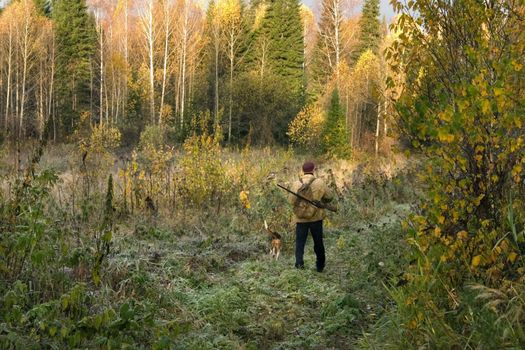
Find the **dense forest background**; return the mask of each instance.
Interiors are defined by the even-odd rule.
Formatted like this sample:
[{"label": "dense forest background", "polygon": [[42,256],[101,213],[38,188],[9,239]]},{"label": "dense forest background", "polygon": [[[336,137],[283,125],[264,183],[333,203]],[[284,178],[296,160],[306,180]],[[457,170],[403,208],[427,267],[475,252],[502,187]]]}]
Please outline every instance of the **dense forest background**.
[{"label": "dense forest background", "polygon": [[347,0],[328,0],[319,2],[320,15],[317,19],[311,9],[296,0],[266,1],[221,0],[209,2],[205,7],[195,1],[81,1],[71,0],[39,1],[15,1],[5,7],[0,18],[0,103],[2,136],[7,139],[42,138],[57,141],[69,140],[90,125],[101,124],[119,129],[126,144],[136,143],[141,132],[149,128],[162,137],[167,136],[174,142],[182,142],[201,119],[208,119],[206,128],[221,127],[224,143],[235,145],[250,143],[262,145],[295,143],[307,147],[319,145],[328,109],[333,108],[335,119],[324,133],[348,145],[349,150],[373,148],[374,138],[385,138],[389,132],[388,103],[384,82],[387,69],[383,54],[384,47],[391,38],[385,20],[379,17],[379,0],[366,0],[361,15],[354,15],[362,4]]}]

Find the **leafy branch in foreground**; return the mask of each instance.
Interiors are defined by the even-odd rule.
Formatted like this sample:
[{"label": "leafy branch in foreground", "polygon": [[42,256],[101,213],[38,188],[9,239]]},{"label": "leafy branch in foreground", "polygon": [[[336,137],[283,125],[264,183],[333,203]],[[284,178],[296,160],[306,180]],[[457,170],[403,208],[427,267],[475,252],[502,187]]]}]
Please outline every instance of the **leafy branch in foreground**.
[{"label": "leafy branch in foreground", "polygon": [[[513,288],[515,282],[522,283],[525,278],[525,266],[522,258],[525,241],[517,232],[523,229],[522,215],[508,215],[514,212],[523,213],[523,166],[525,162],[525,145],[523,125],[525,82],[521,77],[524,64],[523,8],[513,1],[483,2],[467,0],[454,2],[394,2],[395,9],[402,12],[395,28],[399,36],[386,54],[395,73],[404,70],[406,75],[402,94],[397,102],[399,125],[414,147],[428,159],[425,168],[420,174],[428,186],[427,199],[418,215],[414,215],[407,223],[415,260],[407,274],[408,286],[395,292],[404,339],[411,346],[429,345],[435,347],[471,344],[476,348],[483,332],[471,325],[480,321],[469,317],[465,281],[475,281],[504,290]],[[493,328],[492,342],[514,346],[523,342],[523,337]]]}]

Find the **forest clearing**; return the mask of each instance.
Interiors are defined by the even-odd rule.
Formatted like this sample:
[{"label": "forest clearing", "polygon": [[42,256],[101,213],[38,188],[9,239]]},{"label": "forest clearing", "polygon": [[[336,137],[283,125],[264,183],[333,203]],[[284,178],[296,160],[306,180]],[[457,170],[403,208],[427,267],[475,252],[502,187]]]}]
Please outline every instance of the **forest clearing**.
[{"label": "forest clearing", "polygon": [[381,0],[0,0],[0,349],[525,349],[525,129],[525,3],[521,0],[390,1],[390,8]]},{"label": "forest clearing", "polygon": [[[353,173],[355,183],[350,191],[342,189],[351,183],[341,183],[340,213],[326,222],[327,268],[324,275],[316,275],[311,249],[307,249],[305,270],[299,271],[293,268],[294,239],[290,208],[282,191],[275,186],[278,180],[284,183],[296,177],[300,160],[288,152],[268,149],[223,154],[230,183],[212,200],[193,191],[176,190],[179,194],[168,203],[156,202],[158,206],[154,212],[143,204],[136,208],[124,203],[126,173],[120,169],[114,170],[113,191],[109,191],[106,179],[92,174],[72,173],[65,160],[72,152],[70,147],[42,157],[41,167],[64,170],[55,174],[46,173],[35,179],[33,205],[43,205],[30,219],[41,228],[27,227],[18,239],[35,239],[36,261],[26,262],[33,265],[31,285],[20,282],[14,284],[9,294],[13,309],[6,313],[12,323],[18,316],[19,327],[4,342],[18,348],[28,348],[38,338],[38,347],[123,347],[215,349],[248,348],[344,348],[356,345],[363,333],[387,308],[383,283],[400,274],[405,247],[399,219],[407,214],[414,195],[404,174],[385,164],[392,177],[369,178],[362,170],[354,170],[350,163],[329,162],[321,166],[324,178],[332,168],[336,176],[346,171]],[[61,295],[60,299],[43,304],[32,310],[30,319],[14,312],[20,302],[31,303],[33,290]],[[263,219],[283,235],[283,250],[279,260],[272,260],[268,254],[268,235],[264,230]],[[15,266],[24,262],[10,253],[9,270],[16,272]],[[145,179],[144,186],[164,180],[166,173],[161,173],[159,178]],[[249,193],[241,202],[239,188]],[[91,182],[89,194],[85,193],[87,180]],[[38,332],[31,336],[30,328]],[[8,202],[16,201],[7,195]]]}]

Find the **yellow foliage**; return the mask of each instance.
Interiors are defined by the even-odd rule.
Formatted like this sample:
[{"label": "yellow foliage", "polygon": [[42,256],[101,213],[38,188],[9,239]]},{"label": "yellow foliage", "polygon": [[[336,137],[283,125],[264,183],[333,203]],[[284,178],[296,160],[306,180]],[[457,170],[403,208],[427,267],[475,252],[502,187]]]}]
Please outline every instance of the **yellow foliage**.
[{"label": "yellow foliage", "polygon": [[227,187],[227,181],[224,164],[221,159],[221,149],[218,136],[211,136],[206,133],[202,135],[195,135],[187,139],[183,145],[184,155],[180,158],[179,165],[181,173],[181,185],[186,201],[194,205],[199,206],[211,201],[216,197],[220,197]]},{"label": "yellow foliage", "polygon": [[474,268],[479,266],[481,262],[481,256],[479,255],[477,255],[473,257],[472,260],[471,264]]},{"label": "yellow foliage", "polygon": [[412,319],[407,325],[408,330],[409,329],[413,329],[412,330],[417,328],[417,324],[418,324],[416,319]]},{"label": "yellow foliage", "polygon": [[320,143],[320,138],[325,118],[323,111],[317,106],[312,104],[307,106],[302,110],[299,113],[291,123],[290,123],[287,134],[294,145],[301,147],[307,147],[310,149],[317,147]]},{"label": "yellow foliage", "polygon": [[453,134],[448,133],[442,130],[441,129],[438,135],[439,140],[446,143],[449,143],[453,142],[455,138]]},{"label": "yellow foliage", "polygon": [[457,236],[458,238],[462,240],[466,240],[468,237],[468,233],[465,231],[460,231]]},{"label": "yellow foliage", "polygon": [[89,121],[89,114],[85,113],[81,115],[80,127],[75,131],[75,137],[79,140],[78,145],[78,149],[81,156],[83,169],[91,176],[95,178],[105,173],[108,168],[112,165],[113,161],[112,151],[116,149],[120,144],[121,136],[119,129],[109,124],[101,124],[91,125]]},{"label": "yellow foliage", "polygon": [[522,70],[523,66],[522,64],[514,60],[510,63],[512,64],[515,71],[518,72]]},{"label": "yellow foliage", "polygon": [[242,190],[239,195],[239,199],[241,203],[245,209],[250,209],[251,207],[251,206],[248,195],[249,195],[249,191],[248,191]]}]

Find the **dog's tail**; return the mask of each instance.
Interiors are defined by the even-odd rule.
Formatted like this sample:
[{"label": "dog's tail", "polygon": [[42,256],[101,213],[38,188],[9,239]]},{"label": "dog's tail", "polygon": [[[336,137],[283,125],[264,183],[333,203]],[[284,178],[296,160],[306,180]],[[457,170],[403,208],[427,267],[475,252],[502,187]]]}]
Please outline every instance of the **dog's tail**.
[{"label": "dog's tail", "polygon": [[280,234],[269,229],[268,225],[265,219],[264,222],[265,228],[268,233],[271,237],[272,239],[276,239],[281,240],[282,238]]}]

